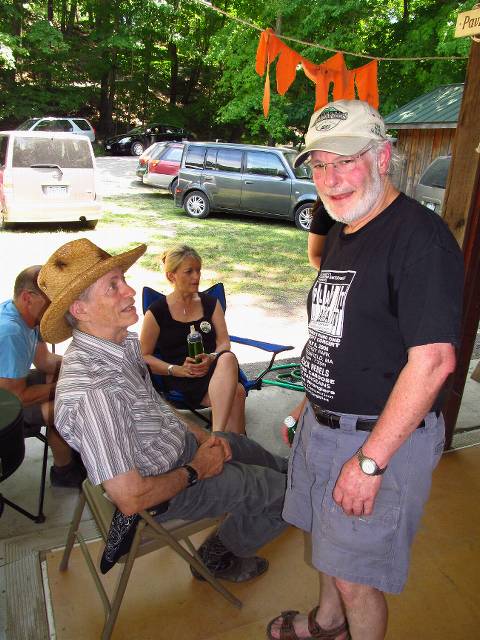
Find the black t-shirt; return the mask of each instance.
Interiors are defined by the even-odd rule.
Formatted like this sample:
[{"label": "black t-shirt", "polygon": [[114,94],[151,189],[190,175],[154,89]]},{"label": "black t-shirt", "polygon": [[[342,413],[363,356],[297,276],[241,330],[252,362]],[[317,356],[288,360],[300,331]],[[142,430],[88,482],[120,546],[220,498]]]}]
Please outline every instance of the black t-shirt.
[{"label": "black t-shirt", "polygon": [[161,354],[162,359],[173,364],[182,365],[187,355],[187,336],[190,332],[190,325],[194,325],[196,331],[201,332],[205,353],[215,352],[216,342],[216,334],[212,319],[217,302],[216,298],[202,292],[199,295],[202,303],[203,311],[202,317],[195,321],[181,322],[173,319],[165,297],[158,298],[149,308],[160,328],[160,333],[155,350]]},{"label": "black t-shirt", "polygon": [[330,229],[335,223],[335,222],[330,216],[323,205],[324,204],[314,205],[313,215],[309,232],[318,235],[327,235]]},{"label": "black t-shirt", "polygon": [[[302,378],[308,398],[326,410],[365,415],[377,415],[381,412],[400,373],[407,361],[409,347],[434,343],[450,343],[457,345],[459,341],[463,279],[463,259],[457,243],[441,218],[404,194],[400,194],[391,205],[365,226],[352,234],[344,234],[344,225],[336,224],[328,235],[320,271],[308,297],[309,338],[302,353]],[[438,399],[433,408],[438,409]]]}]

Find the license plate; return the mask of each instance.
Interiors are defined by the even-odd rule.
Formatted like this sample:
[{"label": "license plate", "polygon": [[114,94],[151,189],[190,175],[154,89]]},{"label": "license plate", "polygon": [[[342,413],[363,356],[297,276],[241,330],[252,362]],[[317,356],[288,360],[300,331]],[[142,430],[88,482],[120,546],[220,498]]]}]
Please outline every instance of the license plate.
[{"label": "license plate", "polygon": [[66,196],[68,189],[67,185],[45,185],[44,190],[45,196],[54,198]]},{"label": "license plate", "polygon": [[433,211],[437,210],[436,209],[436,204],[432,202],[424,202],[424,204],[425,206]]},{"label": "license plate", "polygon": [[106,149],[108,150],[111,149],[111,145],[106,145]]}]

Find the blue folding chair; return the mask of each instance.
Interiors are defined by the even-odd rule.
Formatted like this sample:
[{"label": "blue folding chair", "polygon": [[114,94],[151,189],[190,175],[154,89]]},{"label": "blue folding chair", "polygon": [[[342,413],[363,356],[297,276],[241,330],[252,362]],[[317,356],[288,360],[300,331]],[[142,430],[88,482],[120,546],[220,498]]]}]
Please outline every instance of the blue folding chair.
[{"label": "blue folding chair", "polygon": [[[263,378],[273,367],[276,356],[280,353],[293,349],[293,346],[289,346],[270,343],[230,335],[229,337],[231,342],[241,344],[259,349],[272,355],[267,367],[259,373],[255,378],[250,379],[241,368],[239,374],[239,380],[244,387],[247,395],[250,390],[255,389],[260,390],[262,386]],[[168,392],[164,387],[161,375],[151,373],[152,381],[156,389],[172,404],[176,407],[189,410],[210,426],[210,421],[202,414],[197,410],[201,407],[194,407],[187,401],[182,393],[174,390]],[[151,304],[157,300],[165,297],[165,295],[147,286],[143,288],[142,297],[142,302],[143,314],[147,311]],[[224,311],[226,310],[226,300],[225,291],[223,283],[217,283],[204,292],[218,299]],[[163,358],[159,352],[154,352],[155,357]]]}]

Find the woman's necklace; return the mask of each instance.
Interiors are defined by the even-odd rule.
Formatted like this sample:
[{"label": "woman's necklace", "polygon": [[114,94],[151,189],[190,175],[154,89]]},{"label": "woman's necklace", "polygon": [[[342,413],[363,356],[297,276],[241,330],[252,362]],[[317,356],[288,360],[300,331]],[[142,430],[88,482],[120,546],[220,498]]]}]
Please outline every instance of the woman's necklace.
[{"label": "woman's necklace", "polygon": [[[188,300],[181,298],[179,302],[183,305],[183,315],[186,316],[187,316],[187,301]],[[189,302],[195,302],[193,298],[193,297],[189,299]],[[190,312],[190,309],[189,310]]]}]

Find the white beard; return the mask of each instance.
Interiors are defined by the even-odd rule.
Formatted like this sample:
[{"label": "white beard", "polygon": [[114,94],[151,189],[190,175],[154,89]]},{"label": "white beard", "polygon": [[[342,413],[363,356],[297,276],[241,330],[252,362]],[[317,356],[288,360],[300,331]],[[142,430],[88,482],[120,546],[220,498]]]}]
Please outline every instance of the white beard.
[{"label": "white beard", "polygon": [[375,204],[378,200],[383,190],[383,186],[380,174],[376,165],[372,165],[370,173],[370,183],[362,199],[346,213],[341,216],[335,213],[334,209],[324,200],[324,205],[327,211],[332,218],[337,221],[346,224],[350,224],[362,218],[370,212]]}]

